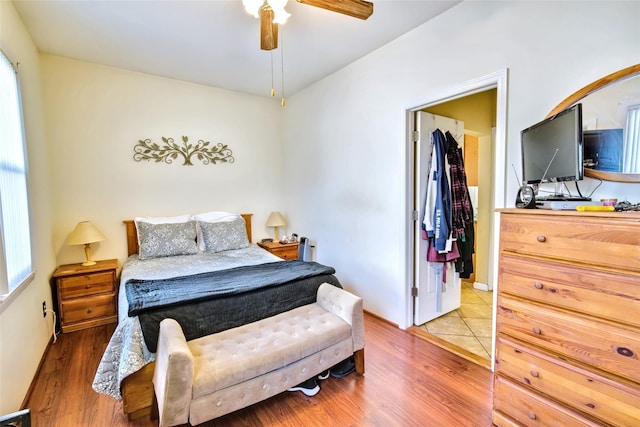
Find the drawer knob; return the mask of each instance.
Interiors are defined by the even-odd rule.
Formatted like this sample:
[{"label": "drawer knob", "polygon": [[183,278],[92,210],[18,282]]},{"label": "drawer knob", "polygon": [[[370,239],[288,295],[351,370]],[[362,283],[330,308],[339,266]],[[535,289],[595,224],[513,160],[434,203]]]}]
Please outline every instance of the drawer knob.
[{"label": "drawer knob", "polygon": [[630,349],[623,347],[618,347],[616,350],[617,353],[621,355],[626,357],[630,357],[634,356],[634,352]]},{"label": "drawer knob", "polygon": [[539,372],[534,370],[531,370],[530,373],[532,377],[537,378],[539,377]]},{"label": "drawer knob", "polygon": [[532,411],[531,410],[528,414],[528,416],[531,420],[535,420],[537,418],[534,412]]},{"label": "drawer knob", "polygon": [[543,284],[538,282],[535,282],[534,285],[535,288],[538,289],[543,289]]},{"label": "drawer knob", "polygon": [[90,289],[91,288],[91,284],[87,284],[85,287],[86,289]]},{"label": "drawer knob", "polygon": [[533,327],[532,330],[534,334],[539,335],[541,334],[541,329],[537,327]]},{"label": "drawer knob", "polygon": [[540,235],[538,236],[537,237],[537,241],[542,243],[546,241],[546,237],[544,235]]},{"label": "drawer knob", "polygon": [[88,308],[87,310],[87,314],[91,314],[93,311],[93,309],[92,308]]}]

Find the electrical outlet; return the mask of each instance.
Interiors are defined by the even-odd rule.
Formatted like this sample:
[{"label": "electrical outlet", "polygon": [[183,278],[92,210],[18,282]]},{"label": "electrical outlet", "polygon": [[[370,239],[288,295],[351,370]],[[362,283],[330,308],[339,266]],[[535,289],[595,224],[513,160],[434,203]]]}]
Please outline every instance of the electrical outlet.
[{"label": "electrical outlet", "polygon": [[46,301],[43,301],[42,304],[43,317],[46,317],[46,309],[47,309],[46,305]]}]

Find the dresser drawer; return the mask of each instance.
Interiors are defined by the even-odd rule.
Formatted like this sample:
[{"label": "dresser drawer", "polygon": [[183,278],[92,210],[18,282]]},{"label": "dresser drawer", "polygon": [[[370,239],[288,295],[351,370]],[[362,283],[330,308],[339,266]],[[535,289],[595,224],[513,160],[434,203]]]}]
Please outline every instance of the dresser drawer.
[{"label": "dresser drawer", "polygon": [[561,358],[541,352],[522,344],[499,338],[496,347],[496,371],[524,385],[528,385],[540,392],[560,402],[571,406],[582,412],[611,424],[623,426],[640,425],[640,389],[626,382],[620,382],[587,369],[581,365],[572,364]]},{"label": "dresser drawer", "polygon": [[636,220],[619,220],[574,216],[565,217],[512,215],[506,214],[501,216],[501,237],[500,250],[544,257],[561,259],[596,266],[612,267],[640,272],[640,223]]},{"label": "dresser drawer", "polygon": [[589,269],[583,266],[561,262],[556,262],[508,253],[501,253],[499,267],[500,280],[499,287],[502,292],[556,306],[574,310],[605,319],[640,327],[640,314],[637,314],[640,298],[640,274],[615,272],[608,270]]},{"label": "dresser drawer", "polygon": [[500,427],[513,425],[530,427],[547,426],[564,426],[601,427],[602,423],[597,423],[575,412],[524,387],[518,385],[496,374],[494,384],[494,411],[493,422]]},{"label": "dresser drawer", "polygon": [[64,316],[63,321],[66,324],[82,321],[84,321],[116,315],[116,306],[115,295],[101,295],[93,297],[69,300],[61,303],[62,312]]},{"label": "dresser drawer", "polygon": [[114,292],[115,280],[115,273],[111,271],[106,272],[96,273],[59,278],[58,285],[61,299],[67,299],[85,296],[90,294],[94,294]]},{"label": "dresser drawer", "polygon": [[560,309],[554,309],[526,301],[501,295],[498,299],[497,314],[498,332],[531,343],[592,366],[638,382],[640,378],[640,335],[637,331],[609,322],[596,320]]}]

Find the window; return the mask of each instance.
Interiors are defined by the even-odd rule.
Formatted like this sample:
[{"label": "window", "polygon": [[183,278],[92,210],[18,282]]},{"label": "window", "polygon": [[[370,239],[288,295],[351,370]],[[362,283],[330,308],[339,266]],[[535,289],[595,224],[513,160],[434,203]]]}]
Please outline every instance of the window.
[{"label": "window", "polygon": [[17,74],[12,64],[0,50],[0,211],[0,301],[22,284],[28,282],[33,276],[27,186],[27,165],[23,122]]},{"label": "window", "polygon": [[639,145],[640,137],[640,105],[633,105],[628,108],[624,145],[623,169],[622,170],[623,173],[638,173],[638,165],[640,165],[640,149]]}]

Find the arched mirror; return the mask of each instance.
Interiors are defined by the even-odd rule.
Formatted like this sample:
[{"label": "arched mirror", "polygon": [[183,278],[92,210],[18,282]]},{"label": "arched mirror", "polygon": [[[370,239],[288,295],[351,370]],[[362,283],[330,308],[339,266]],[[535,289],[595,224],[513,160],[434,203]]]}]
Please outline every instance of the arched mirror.
[{"label": "arched mirror", "polygon": [[584,172],[585,176],[609,181],[640,183],[640,64],[636,64],[599,79],[572,94],[555,107],[546,117],[552,116],[578,102],[583,104],[583,115],[585,167]]}]

